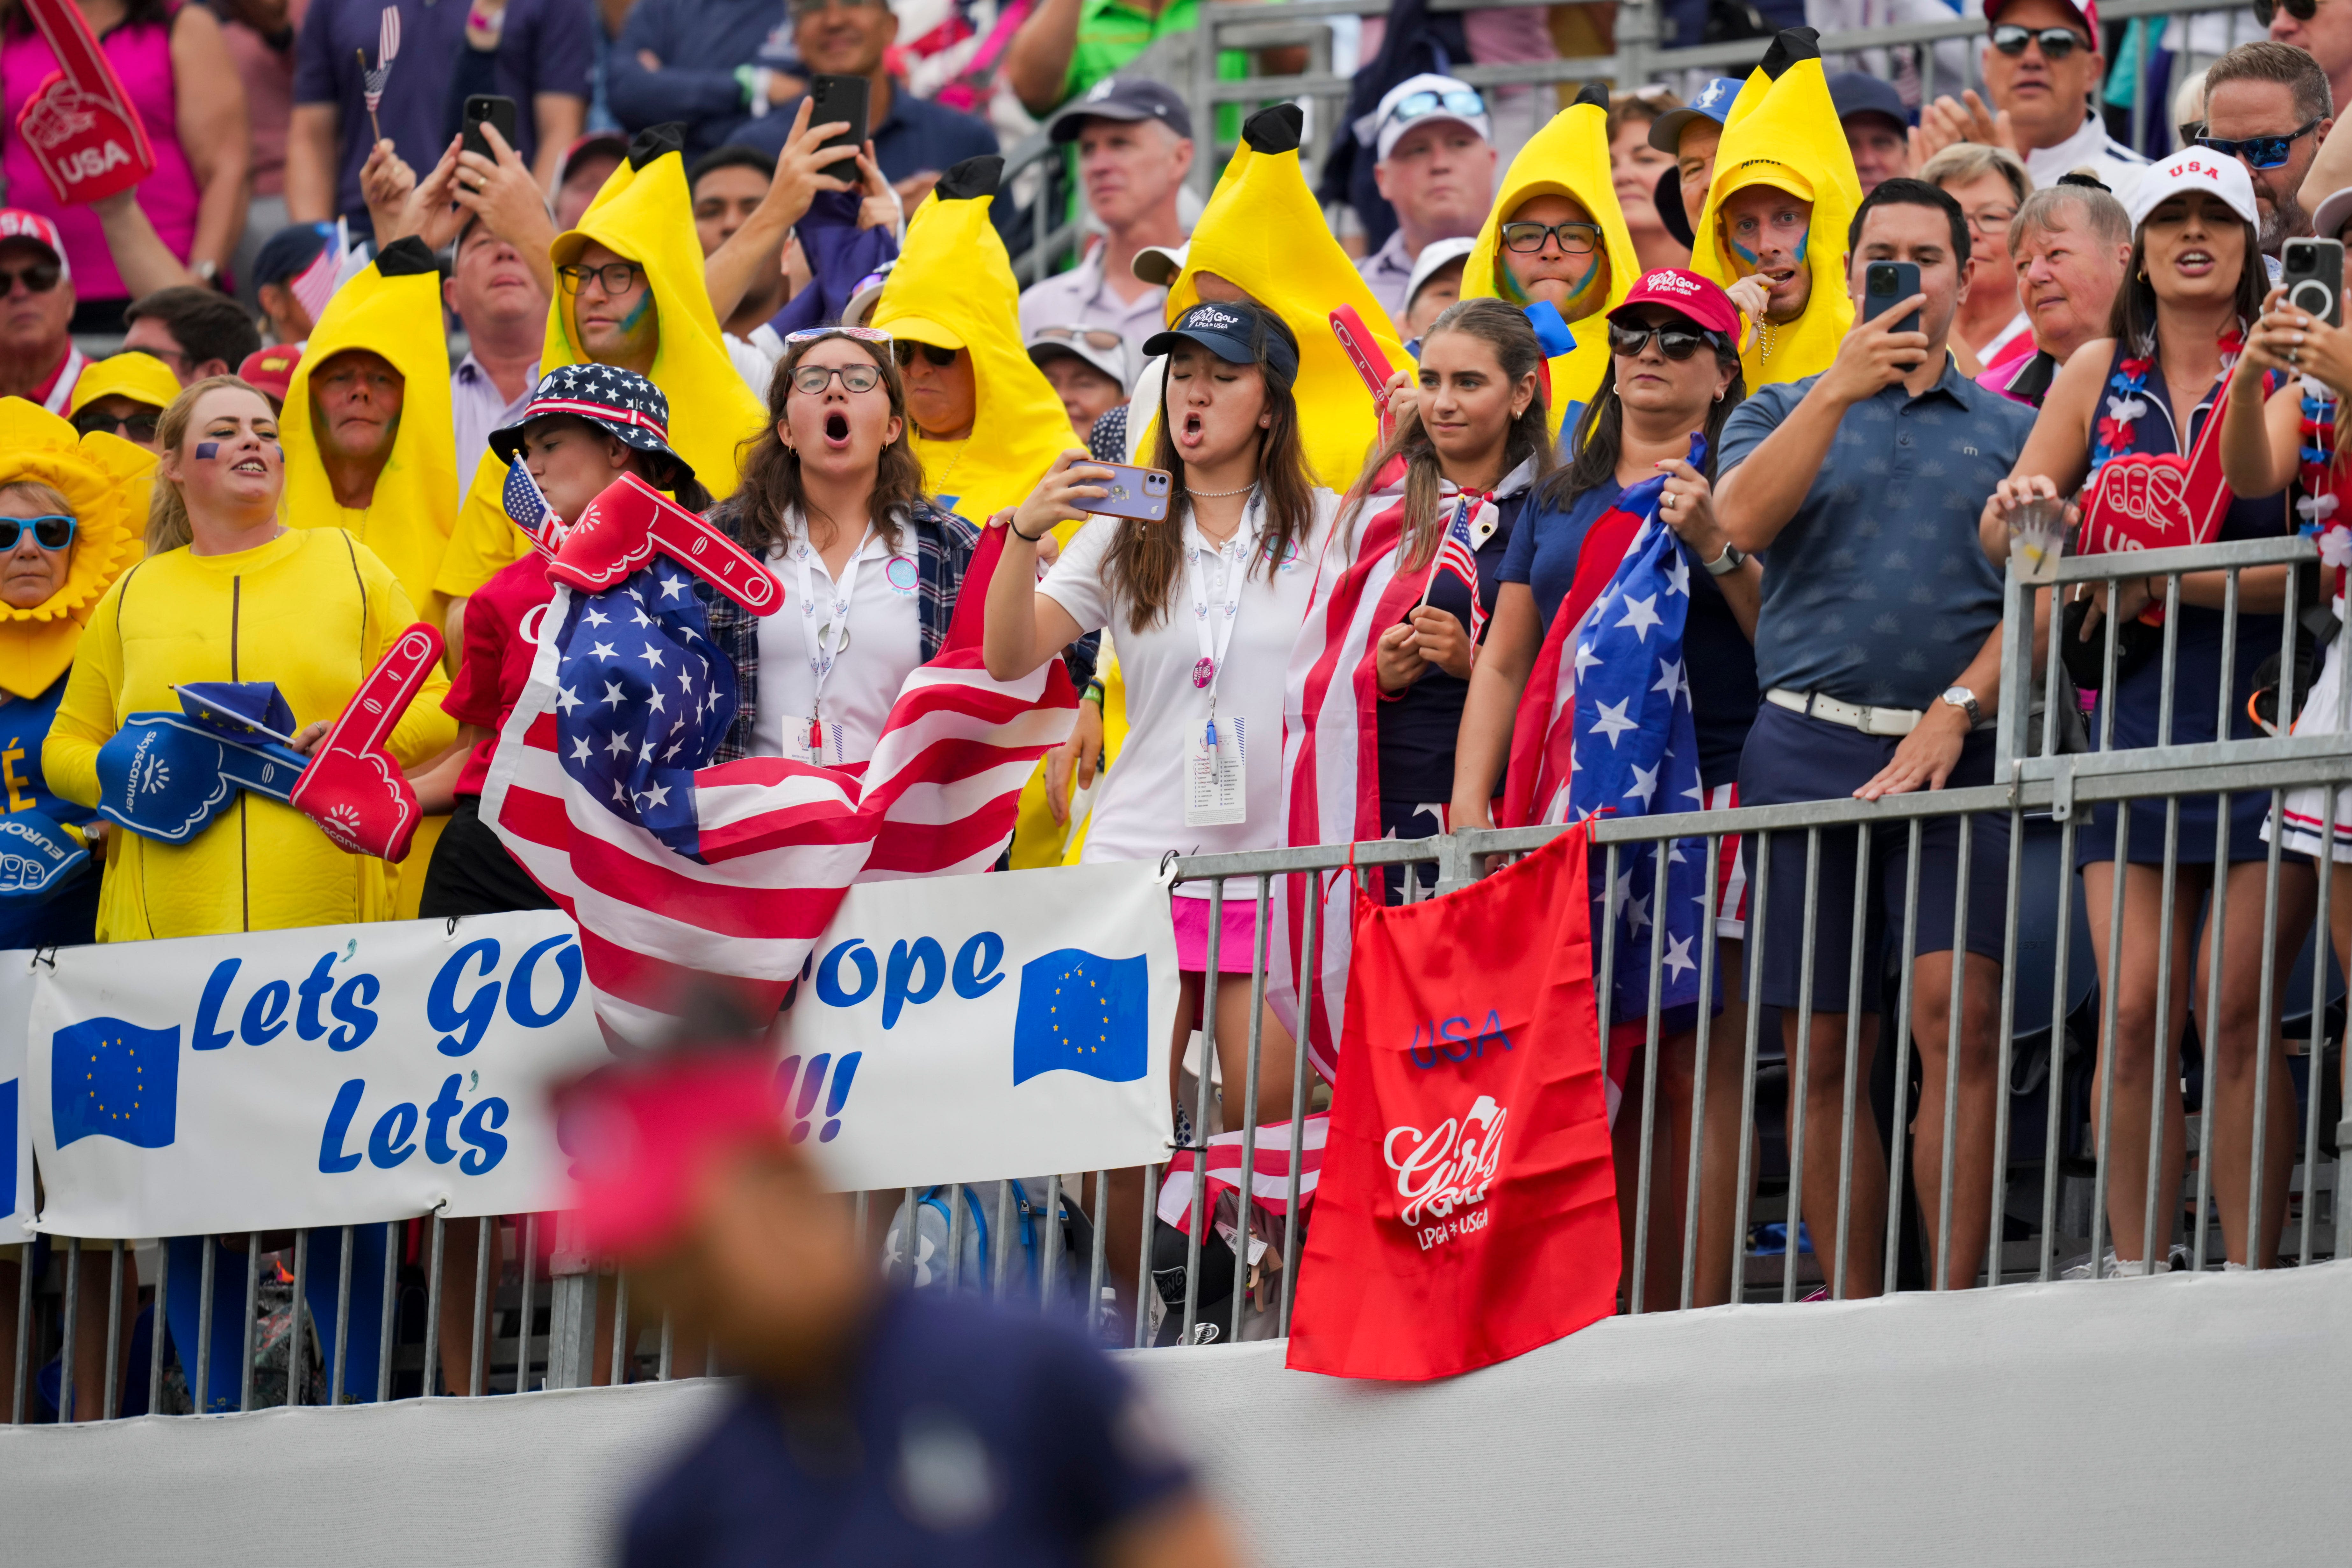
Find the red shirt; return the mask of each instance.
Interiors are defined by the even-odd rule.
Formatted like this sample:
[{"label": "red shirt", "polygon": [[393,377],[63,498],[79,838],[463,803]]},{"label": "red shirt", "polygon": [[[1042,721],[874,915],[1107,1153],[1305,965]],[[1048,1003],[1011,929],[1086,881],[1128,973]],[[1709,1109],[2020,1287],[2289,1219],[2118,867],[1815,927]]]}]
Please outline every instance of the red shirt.
[{"label": "red shirt", "polygon": [[544,559],[534,550],[496,573],[467,602],[465,614],[462,660],[443,701],[445,710],[462,723],[487,729],[490,734],[475,747],[455,785],[457,795],[481,795],[499,732],[527,685],[545,607],[555,591],[546,574]]}]

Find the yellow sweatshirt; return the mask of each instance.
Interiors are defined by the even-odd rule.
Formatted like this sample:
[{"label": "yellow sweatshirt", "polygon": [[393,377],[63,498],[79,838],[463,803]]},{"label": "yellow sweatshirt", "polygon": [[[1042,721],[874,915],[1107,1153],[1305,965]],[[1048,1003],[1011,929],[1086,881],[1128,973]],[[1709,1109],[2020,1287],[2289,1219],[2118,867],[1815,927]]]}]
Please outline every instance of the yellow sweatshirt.
[{"label": "yellow sweatshirt", "polygon": [[[385,650],[415,618],[407,596],[388,566],[341,529],[291,529],[267,543],[234,554],[200,556],[184,547],[150,557],[123,574],[101,599],[86,629],[42,761],[52,789],[61,797],[93,805],[98,799],[97,752],[131,712],[178,709],[174,685],[187,681],[274,680],[300,724],[336,717]],[[98,929],[100,941],[129,941],[384,919],[389,901],[385,864],[338,849],[309,818],[287,805],[243,792],[192,842],[171,847],[118,828],[109,834]],[[389,751],[405,767],[428,760],[455,740],[456,727],[440,704],[446,679],[436,668],[391,737]]]}]

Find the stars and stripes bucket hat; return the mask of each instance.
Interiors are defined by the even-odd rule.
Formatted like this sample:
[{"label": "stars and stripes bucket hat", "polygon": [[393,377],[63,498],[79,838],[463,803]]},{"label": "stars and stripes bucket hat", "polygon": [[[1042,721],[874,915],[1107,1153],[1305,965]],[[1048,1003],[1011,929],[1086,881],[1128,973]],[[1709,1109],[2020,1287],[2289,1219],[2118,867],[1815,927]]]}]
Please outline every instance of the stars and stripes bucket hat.
[{"label": "stars and stripes bucket hat", "polygon": [[533,421],[554,416],[570,416],[588,421],[638,451],[663,458],[677,467],[669,480],[694,475],[692,467],[668,445],[669,409],[667,397],[654,383],[633,371],[596,363],[562,365],[542,376],[518,419],[490,433],[489,445],[501,459],[512,464],[521,451],[524,431]]}]

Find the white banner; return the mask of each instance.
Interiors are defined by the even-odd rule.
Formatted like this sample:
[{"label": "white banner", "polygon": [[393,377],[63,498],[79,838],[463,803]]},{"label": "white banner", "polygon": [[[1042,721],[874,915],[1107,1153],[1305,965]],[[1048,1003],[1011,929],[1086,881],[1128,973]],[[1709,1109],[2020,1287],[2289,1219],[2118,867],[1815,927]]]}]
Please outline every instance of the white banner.
[{"label": "white banner", "polygon": [[1167,889],[1146,862],[855,885],[815,950],[785,1017],[780,1079],[792,1133],[818,1149],[830,1184],[844,1190],[877,1189],[1133,1166],[1166,1160],[1172,1131],[1168,1058],[1179,984]]},{"label": "white banner", "polygon": [[34,984],[35,950],[0,950],[0,1247],[23,1241],[33,1219],[34,1194],[29,1118],[23,1079],[26,1055],[26,1018]]},{"label": "white banner", "polygon": [[[0,1105],[23,1059],[16,1111],[46,1181],[39,1230],[88,1237],[137,1237],[377,1222],[439,1210],[448,1217],[549,1210],[565,1202],[562,1159],[546,1105],[546,1086],[608,1059],[582,984],[576,933],[562,915],[542,912],[333,927],[58,950],[52,966],[7,962],[0,990]],[[779,1078],[790,1134],[814,1151],[834,1186],[867,1190],[1135,1165],[1165,1159],[1171,1131],[1167,1061],[1179,983],[1165,889],[1144,863],[861,885],[851,889],[782,1021]],[[31,1208],[31,1182],[21,1157],[16,1202]]]}]

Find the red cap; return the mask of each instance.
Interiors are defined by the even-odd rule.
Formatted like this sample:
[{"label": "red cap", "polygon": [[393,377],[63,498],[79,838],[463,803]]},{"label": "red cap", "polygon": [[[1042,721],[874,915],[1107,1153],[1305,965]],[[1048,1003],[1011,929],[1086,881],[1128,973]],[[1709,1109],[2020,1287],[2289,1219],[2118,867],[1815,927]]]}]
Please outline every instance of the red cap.
[{"label": "red cap", "polygon": [[[2059,0],[2060,4],[2075,14],[2086,30],[2091,47],[2095,52],[2101,47],[2101,33],[2095,0]],[[1997,24],[2000,13],[2005,6],[2009,0],[1985,0],[1984,14],[1988,27]]]},{"label": "red cap", "polygon": [[598,1256],[626,1259],[659,1250],[691,1216],[700,1179],[715,1161],[733,1149],[783,1138],[774,1062],[761,1051],[703,1051],[665,1059],[652,1066],[607,1066],[554,1091],[559,1142],[567,1153],[586,1248]]},{"label": "red cap", "polygon": [[52,221],[43,216],[21,209],[0,208],[0,240],[23,239],[36,243],[48,249],[60,265],[68,280],[71,280],[70,263],[64,249],[59,232]]},{"label": "red cap", "polygon": [[253,352],[243,360],[236,373],[240,378],[281,403],[289,396],[291,378],[301,359],[302,352],[300,345],[273,345]]},{"label": "red cap", "polygon": [[1739,312],[1721,287],[1709,279],[1686,269],[1667,268],[1652,270],[1637,279],[1621,305],[1609,312],[1612,321],[1632,307],[1648,304],[1664,305],[1703,328],[1736,337],[1740,330]]}]

